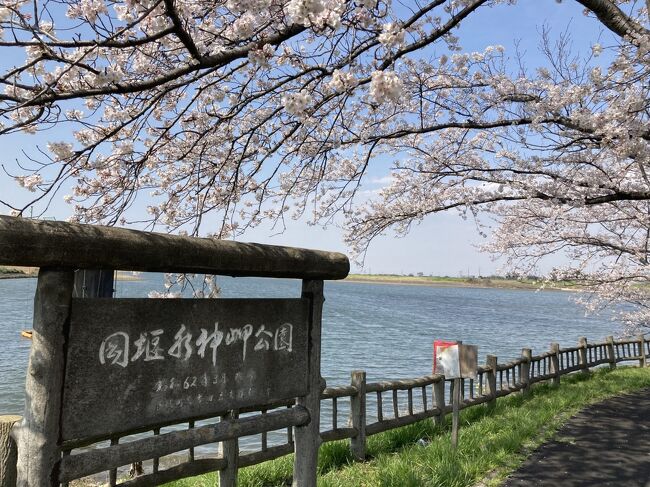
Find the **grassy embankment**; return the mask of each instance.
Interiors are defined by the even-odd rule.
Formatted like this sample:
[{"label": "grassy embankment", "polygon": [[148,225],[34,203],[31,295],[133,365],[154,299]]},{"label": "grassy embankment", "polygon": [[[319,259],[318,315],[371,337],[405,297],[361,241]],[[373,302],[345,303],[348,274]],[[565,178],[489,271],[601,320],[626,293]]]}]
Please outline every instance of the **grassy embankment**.
[{"label": "grassy embankment", "polygon": [[[368,438],[368,461],[361,463],[352,462],[347,442],[328,443],[322,447],[319,462],[319,485],[324,487],[379,486],[411,487],[436,486],[456,487],[481,485],[498,486],[508,473],[516,469],[533,449],[553,436],[554,432],[570,417],[589,404],[616,395],[650,386],[650,370],[624,367],[612,371],[601,369],[593,373],[590,378],[577,374],[563,378],[560,388],[545,384],[534,386],[527,397],[515,394],[498,400],[497,406],[491,411],[481,405],[462,411],[459,450],[455,453],[450,449],[449,421],[442,427],[436,427],[430,420]],[[261,487],[290,485],[293,457],[289,456],[240,470],[239,485]],[[204,487],[217,485],[216,473],[167,484],[170,487]]]},{"label": "grassy embankment", "polygon": [[12,267],[0,266],[0,279],[7,278],[35,277],[37,274],[37,269],[29,267]]},{"label": "grassy embankment", "polygon": [[492,288],[523,289],[540,289],[541,286],[546,289],[565,290],[575,290],[580,288],[573,281],[560,281],[544,283],[542,280],[527,279],[516,279],[504,278],[496,276],[484,277],[459,277],[437,276],[410,276],[391,274],[351,274],[344,280],[352,282],[361,282],[394,284],[428,285],[446,287],[469,287]]}]

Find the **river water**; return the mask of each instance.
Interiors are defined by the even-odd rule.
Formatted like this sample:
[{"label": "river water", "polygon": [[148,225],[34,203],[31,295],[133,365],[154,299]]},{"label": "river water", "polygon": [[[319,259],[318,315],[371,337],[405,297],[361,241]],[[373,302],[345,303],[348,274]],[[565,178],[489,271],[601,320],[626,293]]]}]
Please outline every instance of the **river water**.
[{"label": "river water", "polygon": [[[606,316],[586,317],[581,307],[573,302],[574,294],[569,292],[443,287],[343,282],[326,282],[323,320],[322,370],[329,386],[349,384],[350,372],[357,369],[366,370],[368,381],[422,376],[431,373],[432,339],[459,339],[479,346],[479,362],[483,363],[486,354],[496,354],[502,362],[519,355],[522,347],[531,347],[534,354],[548,349],[550,342],[557,341],[563,346],[575,346],[579,336],[587,336],[590,341],[596,341],[620,331],[620,327]],[[33,301],[36,279],[11,279],[0,282],[0,414],[21,413],[24,399],[24,384],[30,341],[20,337],[20,331],[31,328]],[[300,297],[300,282],[295,280],[249,278],[219,278],[224,297]],[[153,289],[163,290],[162,276],[155,274],[143,274],[140,281],[117,281],[116,297],[145,297]]]}]

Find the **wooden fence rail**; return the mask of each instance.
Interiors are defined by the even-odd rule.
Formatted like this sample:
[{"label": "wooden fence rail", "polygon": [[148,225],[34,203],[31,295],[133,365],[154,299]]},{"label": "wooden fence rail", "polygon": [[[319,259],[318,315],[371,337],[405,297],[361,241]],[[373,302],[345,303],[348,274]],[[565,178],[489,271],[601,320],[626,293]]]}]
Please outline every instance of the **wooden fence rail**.
[{"label": "wooden fence rail", "polygon": [[[177,443],[179,432],[163,433],[157,427],[153,436],[122,443],[122,438],[109,438],[111,445],[88,450],[87,445],[68,445],[60,464],[60,480],[64,485],[71,480],[102,470],[108,471],[109,486],[153,486],[192,475],[218,471],[225,480],[240,468],[284,456],[294,451],[294,429],[308,420],[305,411],[291,400],[269,405],[264,411],[240,410],[241,418],[231,415],[207,426],[190,425],[181,435],[187,441]],[[321,410],[331,411],[327,425],[321,424],[320,443],[349,439],[352,456],[359,461],[366,457],[366,437],[431,418],[440,423],[451,410],[452,382],[439,375],[379,382],[367,382],[365,371],[353,371],[350,385],[324,388],[320,396]],[[561,376],[578,371],[588,373],[591,368],[607,364],[613,369],[618,362],[633,361],[645,367],[650,350],[650,338],[639,337],[617,340],[610,337],[603,343],[590,343],[582,336],[577,346],[562,349],[552,343],[549,351],[533,356],[530,349],[523,349],[521,357],[506,363],[498,363],[497,357],[488,355],[485,365],[479,365],[476,379],[461,380],[461,409],[483,404],[493,405],[496,399],[520,391],[526,394],[531,384],[549,380],[558,385]],[[143,449],[149,449],[152,463],[151,473],[130,479],[119,480],[115,468],[128,464],[134,458],[141,455]],[[195,459],[194,446],[222,440],[219,457]],[[261,434],[261,448],[255,451],[240,451],[237,439],[242,434]],[[189,452],[187,460],[177,465],[161,470],[159,461],[162,455],[177,454],[182,448]],[[0,467],[0,487],[13,487],[12,466],[5,461]],[[0,438],[0,458],[15,462],[15,454],[9,456],[5,451],[12,447],[6,438]],[[274,430],[276,443],[281,429],[286,430],[285,441],[269,446],[269,433]],[[256,423],[245,419],[252,414],[264,416],[263,427],[247,427]],[[0,426],[0,432],[9,430]],[[15,423],[16,417],[7,419]]]}]

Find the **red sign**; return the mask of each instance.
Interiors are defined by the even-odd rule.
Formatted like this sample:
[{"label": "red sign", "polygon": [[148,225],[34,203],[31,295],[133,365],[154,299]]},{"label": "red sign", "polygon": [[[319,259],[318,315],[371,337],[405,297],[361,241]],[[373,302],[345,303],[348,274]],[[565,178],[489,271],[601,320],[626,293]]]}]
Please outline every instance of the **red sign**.
[{"label": "red sign", "polygon": [[458,363],[458,342],[454,341],[438,340],[434,340],[433,345],[433,374],[444,374],[447,378],[451,378],[455,375],[451,369],[458,369],[458,366],[454,367],[450,360],[453,362]]}]

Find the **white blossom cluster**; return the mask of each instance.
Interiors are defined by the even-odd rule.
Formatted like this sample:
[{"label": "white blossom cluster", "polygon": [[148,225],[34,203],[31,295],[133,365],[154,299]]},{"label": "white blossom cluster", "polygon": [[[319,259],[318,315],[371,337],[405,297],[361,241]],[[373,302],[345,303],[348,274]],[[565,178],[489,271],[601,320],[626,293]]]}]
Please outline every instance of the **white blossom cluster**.
[{"label": "white blossom cluster", "polygon": [[110,66],[112,67],[105,68],[98,73],[93,76],[90,76],[88,81],[90,85],[97,86],[104,86],[110,84],[117,84],[122,80],[123,74],[122,70],[116,66]]},{"label": "white blossom cluster", "polygon": [[297,24],[305,26],[311,26],[320,32],[326,27],[336,30],[341,26],[341,17],[346,7],[346,2],[343,0],[289,0],[285,8],[286,13],[290,20]]},{"label": "white blossom cluster", "polygon": [[52,142],[48,144],[48,150],[53,153],[56,161],[63,161],[73,157],[74,153],[72,144],[64,142]]},{"label": "white blossom cluster", "polygon": [[215,275],[198,276],[195,274],[174,274],[166,273],[164,276],[164,291],[159,291],[153,290],[148,293],[148,298],[161,299],[175,299],[182,298],[185,292],[190,290],[193,298],[217,298],[221,294],[221,290],[217,283]]},{"label": "white blossom cluster", "polygon": [[405,89],[404,84],[396,72],[392,71],[374,71],[371,76],[371,80],[369,92],[370,97],[377,103],[382,103],[386,101],[395,102],[399,102],[401,98],[405,95]]},{"label": "white blossom cluster", "polygon": [[258,66],[265,67],[270,67],[270,60],[274,54],[274,50],[272,46],[266,43],[261,49],[253,49],[248,52],[248,58],[251,64]]},{"label": "white blossom cluster", "polygon": [[403,29],[398,24],[394,23],[388,23],[383,25],[382,32],[378,37],[379,42],[389,49],[394,48],[401,47],[404,43],[404,39],[405,33]]},{"label": "white blossom cluster", "polygon": [[307,26],[310,22],[312,18],[320,14],[326,9],[322,0],[290,0],[286,8],[287,13],[293,22]]},{"label": "white blossom cluster", "polygon": [[32,192],[36,191],[37,186],[43,183],[43,179],[41,175],[37,173],[24,176],[18,176],[15,178],[20,186],[23,187]]},{"label": "white blossom cluster", "polygon": [[101,14],[107,14],[108,12],[107,6],[105,0],[79,0],[81,1],[74,2],[68,7],[67,16],[71,18],[78,18],[78,17],[86,19],[89,23],[94,23]]},{"label": "white blossom cluster", "polygon": [[302,117],[306,116],[308,108],[309,108],[312,102],[312,97],[310,93],[304,90],[297,93],[292,93],[282,96],[282,103],[285,109],[288,113],[297,117]]},{"label": "white blossom cluster", "polygon": [[336,69],[332,74],[332,77],[329,85],[334,91],[339,92],[347,91],[356,87],[358,83],[358,81],[355,76],[351,73]]},{"label": "white blossom cluster", "polygon": [[260,12],[270,7],[272,3],[271,0],[228,0],[226,4],[229,10],[239,13],[250,12]]}]

